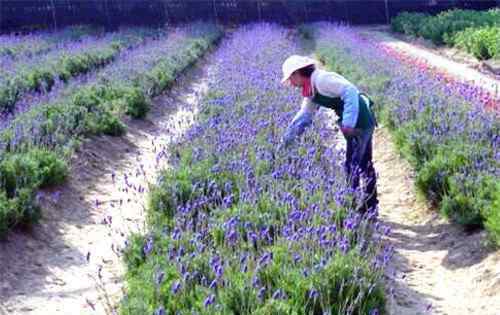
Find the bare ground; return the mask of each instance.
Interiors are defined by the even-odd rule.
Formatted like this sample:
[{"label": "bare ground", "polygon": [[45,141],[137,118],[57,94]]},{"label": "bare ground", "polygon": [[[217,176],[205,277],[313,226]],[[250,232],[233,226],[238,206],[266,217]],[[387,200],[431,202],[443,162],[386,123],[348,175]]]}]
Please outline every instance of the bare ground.
[{"label": "bare ground", "polygon": [[386,129],[381,128],[376,131],[374,149],[375,168],[379,173],[380,212],[382,221],[391,227],[392,232],[389,240],[395,248],[395,255],[387,274],[387,284],[394,292],[390,298],[389,312],[393,315],[437,314],[458,315],[500,315],[500,251],[487,247],[487,234],[483,231],[466,232],[462,227],[450,223],[419,198],[415,191],[411,166],[400,158]]},{"label": "bare ground", "polygon": [[152,111],[145,120],[132,120],[127,122],[129,132],[123,137],[96,137],[88,140],[74,156],[69,180],[63,186],[45,191],[42,201],[43,217],[40,223],[34,226],[31,231],[14,231],[8,235],[8,240],[0,243],[0,314],[58,315],[69,314],[113,314],[115,306],[122,295],[124,269],[120,252],[128,235],[133,232],[143,231],[145,224],[144,212],[149,183],[154,181],[168,154],[168,145],[191,125],[193,116],[196,112],[199,95],[206,89],[206,65],[188,71],[170,92],[156,99]]}]

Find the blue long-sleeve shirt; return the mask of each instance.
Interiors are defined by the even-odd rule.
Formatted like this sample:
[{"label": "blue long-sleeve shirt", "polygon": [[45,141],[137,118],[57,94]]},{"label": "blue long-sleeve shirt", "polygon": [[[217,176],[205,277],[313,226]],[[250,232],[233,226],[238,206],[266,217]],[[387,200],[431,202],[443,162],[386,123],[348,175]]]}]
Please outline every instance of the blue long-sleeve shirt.
[{"label": "blue long-sleeve shirt", "polygon": [[[341,97],[344,103],[344,108],[341,123],[341,127],[346,127],[355,128],[359,113],[359,91],[355,86],[342,76],[334,72],[325,71],[317,68],[311,75],[311,83],[313,90],[313,94],[318,93],[330,97]],[[284,137],[285,143],[290,143],[296,137],[303,133],[306,127],[312,123],[312,118],[320,107],[312,102],[312,97],[304,97],[301,107],[286,130]]]}]

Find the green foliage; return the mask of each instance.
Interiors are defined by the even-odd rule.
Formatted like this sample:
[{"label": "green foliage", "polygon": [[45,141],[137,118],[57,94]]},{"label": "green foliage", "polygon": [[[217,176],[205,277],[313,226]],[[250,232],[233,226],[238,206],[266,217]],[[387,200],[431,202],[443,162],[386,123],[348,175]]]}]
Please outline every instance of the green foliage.
[{"label": "green foliage", "polygon": [[8,79],[3,86],[0,87],[0,110],[11,111],[14,109],[14,106],[18,99],[21,92],[19,87],[21,84],[17,78],[12,79]]},{"label": "green foliage", "polygon": [[223,187],[227,183],[231,183],[232,191],[227,191],[222,195],[206,207],[218,206],[221,203],[224,196],[232,193],[237,196],[238,189],[236,185],[236,179],[235,175],[225,172],[214,173],[212,170],[216,162],[215,158],[210,158],[193,163],[190,150],[181,152],[181,157],[178,168],[163,171],[159,179],[158,185],[152,188],[149,201],[149,217],[151,225],[160,222],[170,225],[177,211],[178,207],[182,206],[202,195],[210,195],[211,191],[219,187]]},{"label": "green foliage", "polygon": [[495,185],[495,189],[493,191],[493,201],[484,211],[484,215],[487,219],[486,220],[485,225],[488,231],[490,231],[490,235],[493,242],[498,246],[500,246],[500,183],[497,181],[496,183],[492,183],[492,186]]},{"label": "green foliage", "polygon": [[103,84],[95,84],[81,89],[75,93],[69,106],[73,108],[73,112],[77,115],[78,119],[77,123],[81,122],[83,126],[82,133],[87,134],[97,134],[102,133],[115,136],[122,135],[125,131],[125,126],[116,115],[121,112],[119,107],[114,105],[124,97],[124,93],[116,89],[112,86]]},{"label": "green foliage", "polygon": [[453,38],[453,44],[457,47],[461,48],[472,54],[479,59],[487,59],[500,57],[500,25],[495,27],[471,28],[457,33]]},{"label": "green foliage", "polygon": [[124,91],[123,100],[126,105],[125,113],[130,116],[134,118],[144,118],[150,109],[150,105],[148,100],[146,96],[142,90],[138,87],[134,87],[132,88],[128,88]]},{"label": "green foliage", "polygon": [[394,17],[391,21],[391,27],[393,31],[413,36],[419,36],[419,31],[421,26],[429,16],[428,14],[403,12]]},{"label": "green foliage", "polygon": [[31,91],[35,91],[39,92],[46,91],[50,91],[54,84],[56,77],[66,82],[71,78],[88,72],[96,68],[101,67],[113,61],[119,51],[112,43],[108,47],[98,50],[90,51],[79,54],[62,56],[59,60],[55,60],[53,64],[34,69],[27,69],[21,72],[16,76],[8,80],[7,83],[0,87],[0,110],[13,110],[16,102],[23,93]]},{"label": "green foliage", "polygon": [[493,197],[492,192],[492,188],[489,177],[483,174],[478,174],[474,169],[471,163],[477,159],[488,155],[482,147],[478,145],[469,145],[462,143],[456,143],[438,147],[431,160],[420,163],[422,166],[417,172],[416,185],[429,199],[437,203],[444,214],[461,224],[469,226],[473,226],[482,225],[484,210],[490,204]]},{"label": "green foliage", "polygon": [[435,16],[429,16],[419,13],[411,13],[405,12],[401,13],[391,21],[392,30],[414,36],[420,36],[430,40],[434,43],[440,45],[445,44],[462,48],[471,53],[480,59],[488,59],[492,57],[498,56],[499,47],[500,40],[498,28],[500,25],[500,10],[496,9],[485,11],[459,10],[458,9],[445,11]]},{"label": "green foliage", "polygon": [[[262,266],[257,273],[240,271],[238,263],[228,261],[224,278],[224,285],[220,284],[215,292],[221,307],[218,311],[211,307],[203,307],[204,299],[211,293],[208,288],[196,284],[196,277],[190,281],[183,281],[177,293],[172,293],[172,287],[182,276],[175,266],[166,260],[167,250],[177,243],[164,234],[154,238],[154,242],[164,240],[147,256],[142,248],[147,242],[139,237],[135,239],[126,252],[128,265],[128,293],[121,306],[121,314],[140,314],[156,310],[160,305],[164,306],[167,313],[189,314],[195,310],[207,314],[240,314],[244,315],[261,314],[323,314],[329,312],[333,314],[344,314],[349,306],[344,301],[362,301],[352,306],[355,314],[367,314],[374,309],[379,309],[380,314],[384,314],[385,297],[383,288],[380,284],[375,285],[377,274],[372,271],[369,264],[357,253],[351,252],[346,255],[339,253],[321,270],[307,275],[303,273],[303,268],[314,262],[314,257],[305,257],[300,263],[294,262],[286,243],[265,248],[273,257],[270,263]],[[214,276],[211,271],[210,262],[211,255],[198,253],[193,260],[184,260],[186,271],[197,271],[197,277],[206,277],[211,282]],[[226,257],[230,257],[231,249],[221,244],[216,246],[217,252]],[[279,287],[286,299],[272,297]],[[162,284],[154,284],[160,272],[164,274]],[[256,280],[260,283],[257,288],[250,284]],[[190,244],[187,238],[181,244]],[[312,289],[316,291],[317,295],[311,294]],[[263,294],[259,297],[261,289]]]},{"label": "green foliage", "polygon": [[54,73],[62,80],[66,82],[71,78],[89,71],[96,68],[101,67],[113,61],[118,53],[121,46],[111,42],[109,46],[100,50],[90,51],[75,55],[70,55],[62,56],[58,62]]},{"label": "green foliage", "polygon": [[[490,216],[494,216],[496,211],[492,208],[494,205],[496,196],[499,192],[498,187],[495,187],[495,181],[490,175],[465,176],[462,174],[453,174],[447,181],[448,191],[444,196],[440,206],[442,212],[460,224],[470,227],[482,227],[485,220],[491,222]],[[495,225],[493,225],[490,233],[495,236]]]},{"label": "green foliage", "polygon": [[41,92],[45,90],[50,91],[55,82],[54,78],[51,73],[48,69],[36,69],[26,75],[26,85],[29,90],[33,90],[39,92]]},{"label": "green foliage", "polygon": [[34,188],[43,187],[60,184],[64,181],[68,173],[68,168],[66,162],[61,159],[53,152],[42,149],[33,149],[25,153],[19,153],[7,155],[0,163],[0,186],[10,198],[14,197],[19,189],[25,187]]},{"label": "green foliage", "polygon": [[15,211],[14,203],[11,198],[7,198],[5,191],[0,191],[0,238],[3,238],[7,234],[8,230],[13,224],[15,222],[19,221],[21,217],[17,211]]},{"label": "green foliage", "polygon": [[12,199],[13,203],[14,211],[18,213],[14,216],[19,218],[18,221],[13,221],[12,224],[15,225],[19,225],[28,226],[38,222],[41,214],[40,208],[37,203],[36,198],[36,194],[35,190],[27,187],[28,188],[21,188],[16,191],[16,196]]},{"label": "green foliage", "polygon": [[59,184],[63,182],[67,176],[68,172],[68,168],[66,162],[58,157],[54,152],[41,149],[33,149],[25,153],[20,153],[7,155],[0,163],[0,237],[5,235],[9,227],[19,224],[31,224],[37,221],[40,215],[40,210],[36,203],[36,190],[41,187],[45,187]]},{"label": "green foliage", "polygon": [[132,234],[127,241],[128,246],[125,248],[124,255],[124,260],[127,265],[127,270],[134,271],[138,269],[145,261],[146,257],[143,250],[143,246],[145,243],[145,237],[139,234]]}]

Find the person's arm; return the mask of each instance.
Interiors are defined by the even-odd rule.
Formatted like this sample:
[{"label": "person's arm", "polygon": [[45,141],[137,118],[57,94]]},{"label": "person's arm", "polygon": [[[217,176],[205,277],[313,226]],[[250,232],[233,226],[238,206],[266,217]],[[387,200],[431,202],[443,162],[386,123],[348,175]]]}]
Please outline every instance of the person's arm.
[{"label": "person's arm", "polygon": [[299,111],[295,116],[290,124],[287,128],[283,137],[282,141],[286,146],[291,144],[294,140],[304,132],[306,128],[312,124],[312,118],[317,110],[319,108],[308,98],[304,98],[301,107]]},{"label": "person's arm", "polygon": [[344,106],[343,117],[341,123],[341,129],[344,134],[350,136],[356,135],[357,131],[355,128],[359,114],[359,92],[357,88],[352,85],[347,85],[341,95],[341,97],[344,102]]},{"label": "person's arm", "polygon": [[342,131],[346,136],[356,135],[358,130],[355,128],[359,113],[359,91],[355,86],[340,75],[329,73],[330,74],[325,74],[318,77],[317,82],[318,91],[323,94],[332,97],[340,96],[344,103],[343,116],[339,123]]}]

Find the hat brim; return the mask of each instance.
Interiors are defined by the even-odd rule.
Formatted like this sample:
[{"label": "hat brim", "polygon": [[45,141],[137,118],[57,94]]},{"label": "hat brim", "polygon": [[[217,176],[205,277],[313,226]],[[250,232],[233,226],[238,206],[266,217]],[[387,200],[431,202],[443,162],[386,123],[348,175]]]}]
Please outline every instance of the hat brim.
[{"label": "hat brim", "polygon": [[314,65],[316,64],[315,60],[311,60],[303,64],[299,67],[295,69],[287,76],[282,78],[281,83],[283,84],[287,82],[290,78],[291,75],[296,71],[309,66]]}]

